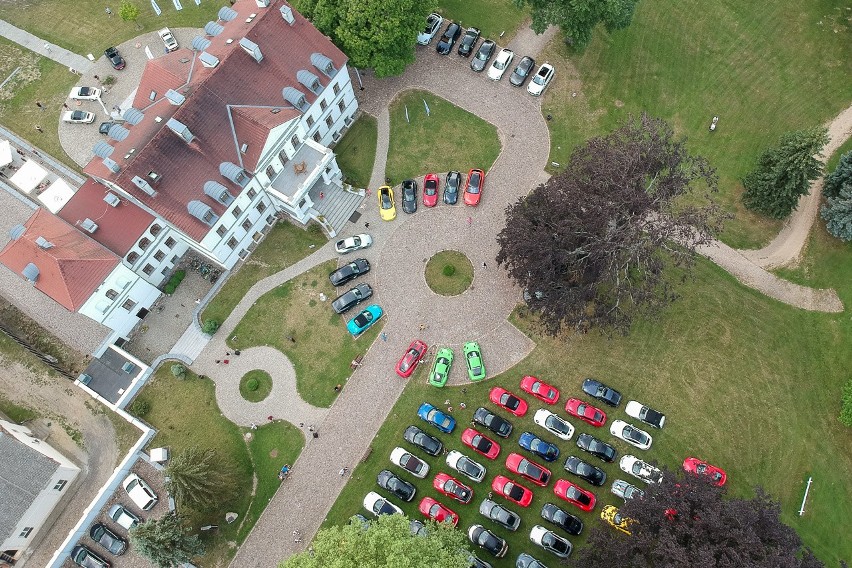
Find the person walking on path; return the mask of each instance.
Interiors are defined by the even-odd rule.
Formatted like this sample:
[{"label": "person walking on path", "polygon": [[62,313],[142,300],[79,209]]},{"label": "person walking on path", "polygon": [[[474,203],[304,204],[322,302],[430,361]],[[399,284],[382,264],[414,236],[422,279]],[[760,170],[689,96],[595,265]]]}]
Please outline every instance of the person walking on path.
[{"label": "person walking on path", "polygon": [[387,340],[387,335],[384,331],[383,333],[382,331],[381,336],[382,341],[386,342]]}]

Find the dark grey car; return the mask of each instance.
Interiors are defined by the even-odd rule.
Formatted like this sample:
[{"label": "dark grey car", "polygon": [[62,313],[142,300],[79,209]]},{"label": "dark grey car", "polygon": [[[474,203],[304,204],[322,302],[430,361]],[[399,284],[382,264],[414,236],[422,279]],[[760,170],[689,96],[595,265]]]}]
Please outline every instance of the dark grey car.
[{"label": "dark grey car", "polygon": [[524,56],[514,70],[509,79],[510,84],[517,87],[523,86],[535,65],[534,59],[528,56]]},{"label": "dark grey car", "polygon": [[336,313],[341,314],[347,311],[361,302],[371,297],[373,293],[371,286],[365,283],[362,283],[342,294],[332,302],[332,307]]},{"label": "dark grey car", "polygon": [[477,423],[482,425],[501,437],[506,438],[511,434],[513,428],[512,424],[482,407],[479,407],[474,414],[473,420]]},{"label": "dark grey car", "polygon": [[459,192],[461,185],[461,173],[457,171],[449,171],[446,178],[443,195],[443,200],[446,204],[451,205],[457,204]]},{"label": "dark grey car", "polygon": [[117,556],[123,554],[127,548],[127,541],[117,535],[102,523],[95,523],[91,528],[88,535],[97,543],[110,553]]},{"label": "dark grey car", "polygon": [[408,179],[402,182],[402,207],[404,212],[408,214],[416,213],[417,207],[417,182],[412,179]]},{"label": "dark grey car", "polygon": [[480,46],[475,56],[472,60],[470,66],[473,71],[478,72],[482,72],[486,67],[496,48],[495,42],[491,40],[484,40]]},{"label": "dark grey car", "polygon": [[469,57],[472,52],[474,47],[480,36],[480,30],[472,27],[467,29],[459,44],[458,50],[458,54],[463,57]]},{"label": "dark grey car", "polygon": [[77,545],[72,549],[71,556],[71,560],[76,564],[84,568],[108,568],[112,565],[87,547],[82,545]]},{"label": "dark grey car", "polygon": [[584,526],[582,521],[577,517],[565,511],[559,507],[551,503],[546,503],[542,508],[540,513],[542,518],[551,523],[561,528],[571,535],[579,535],[582,531]]},{"label": "dark grey car", "polygon": [[442,442],[436,438],[424,432],[416,426],[410,425],[404,432],[403,436],[406,441],[422,449],[427,453],[435,457],[442,452],[443,448]]},{"label": "dark grey car", "polygon": [[335,286],[340,286],[370,271],[370,264],[366,259],[360,258],[337,269],[329,275],[330,282]]},{"label": "dark grey car", "polygon": [[436,50],[438,54],[445,55],[451,53],[453,46],[461,34],[461,27],[456,23],[454,22],[449,25],[436,46]]},{"label": "dark grey car", "polygon": [[408,482],[403,480],[395,475],[390,471],[386,469],[379,472],[377,476],[377,483],[381,488],[385,489],[406,502],[410,502],[414,497],[416,490],[415,486]]},{"label": "dark grey car", "polygon": [[520,524],[521,519],[517,514],[507,509],[503,506],[490,499],[485,498],[482,502],[479,508],[480,514],[509,530],[516,531]]}]

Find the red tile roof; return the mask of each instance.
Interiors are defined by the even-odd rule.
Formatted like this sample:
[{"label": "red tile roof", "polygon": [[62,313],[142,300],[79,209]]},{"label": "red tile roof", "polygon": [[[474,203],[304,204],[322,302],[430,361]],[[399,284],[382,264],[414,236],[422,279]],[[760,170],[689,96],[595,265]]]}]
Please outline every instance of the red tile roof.
[{"label": "red tile roof", "polygon": [[[71,311],[78,310],[112,271],[120,261],[117,256],[58,217],[43,209],[38,209],[25,224],[26,230],[22,236],[9,242],[0,254],[0,262],[20,276],[27,264],[33,263],[40,271],[35,283],[35,287]],[[42,248],[36,242],[41,236],[54,246]]]},{"label": "red tile roof", "polygon": [[[282,88],[290,86],[300,89],[311,104],[317,97],[298,82],[296,75],[302,68],[316,75],[324,87],[330,80],[311,64],[311,54],[318,52],[330,58],[338,71],[347,62],[346,56],[294,9],[295,24],[291,26],[281,17],[280,6],[287,4],[282,0],[274,0],[268,8],[259,8],[254,0],[238,0],[232,7],[239,15],[229,22],[219,22],[225,29],[220,35],[207,37],[212,43],[205,51],[220,60],[214,69],[204,67],[199,61],[181,63],[195,54],[184,48],[147,63],[133,106],[145,112],[144,121],[134,126],[126,124],[131,134],[122,142],[110,141],[116,149],[110,157],[123,169],[116,175],[110,171],[95,157],[83,170],[88,174],[112,180],[198,242],[212,229],[188,213],[186,204],[195,199],[210,206],[214,213],[221,216],[226,208],[203,193],[204,181],[214,180],[227,186],[235,196],[240,190],[219,174],[221,162],[233,162],[252,174],[271,129],[300,115],[283,99]],[[136,175],[144,177],[152,170],[161,175],[156,196],[151,196],[138,189],[131,181]],[[196,138],[189,145],[165,126],[170,116],[186,125]],[[186,101],[178,108],[164,99],[151,104],[149,96],[152,89],[161,98],[169,87],[186,96]],[[264,58],[258,63],[238,45],[243,36],[256,43]],[[244,143],[248,146],[245,155],[238,151]],[[252,13],[258,14],[251,22],[245,22]]]},{"label": "red tile roof", "polygon": [[98,229],[89,236],[123,258],[154,220],[155,217],[121,195],[119,206],[113,207],[104,201],[104,197],[110,190],[106,187],[89,178],[59,212],[58,216],[70,224],[77,225],[88,217],[98,224]]}]

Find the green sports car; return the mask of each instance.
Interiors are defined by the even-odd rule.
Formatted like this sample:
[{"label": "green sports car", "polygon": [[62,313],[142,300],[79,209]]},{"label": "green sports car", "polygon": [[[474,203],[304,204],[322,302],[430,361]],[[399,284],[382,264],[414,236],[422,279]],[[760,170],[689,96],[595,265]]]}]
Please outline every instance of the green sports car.
[{"label": "green sports car", "polygon": [[442,387],[446,384],[453,362],[454,354],[451,348],[441,348],[438,352],[435,358],[432,369],[429,376],[429,384],[438,387]]},{"label": "green sports car", "polygon": [[486,372],[482,358],[480,346],[477,342],[466,342],[463,348],[464,355],[466,360],[469,377],[471,381],[479,381],[485,379],[486,375]]}]

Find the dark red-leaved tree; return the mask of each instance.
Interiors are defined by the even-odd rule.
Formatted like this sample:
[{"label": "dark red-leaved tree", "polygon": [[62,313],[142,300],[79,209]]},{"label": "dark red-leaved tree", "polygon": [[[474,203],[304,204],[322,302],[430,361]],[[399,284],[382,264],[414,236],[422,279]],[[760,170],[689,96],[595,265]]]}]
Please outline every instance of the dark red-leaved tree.
[{"label": "dark red-leaved tree", "polygon": [[[717,176],[705,159],[688,154],[684,139],[676,139],[672,130],[664,121],[644,116],[632,119],[610,135],[591,139],[574,151],[566,169],[507,208],[505,227],[498,236],[500,250],[496,259],[525,291],[526,304],[537,314],[544,331],[555,336],[564,328],[585,330],[594,325],[626,333],[638,313],[652,314],[675,299],[665,268],[670,266],[691,267],[696,246],[707,243],[720,229],[724,216],[709,197],[716,189]],[[693,195],[703,189],[705,196]]]}]

